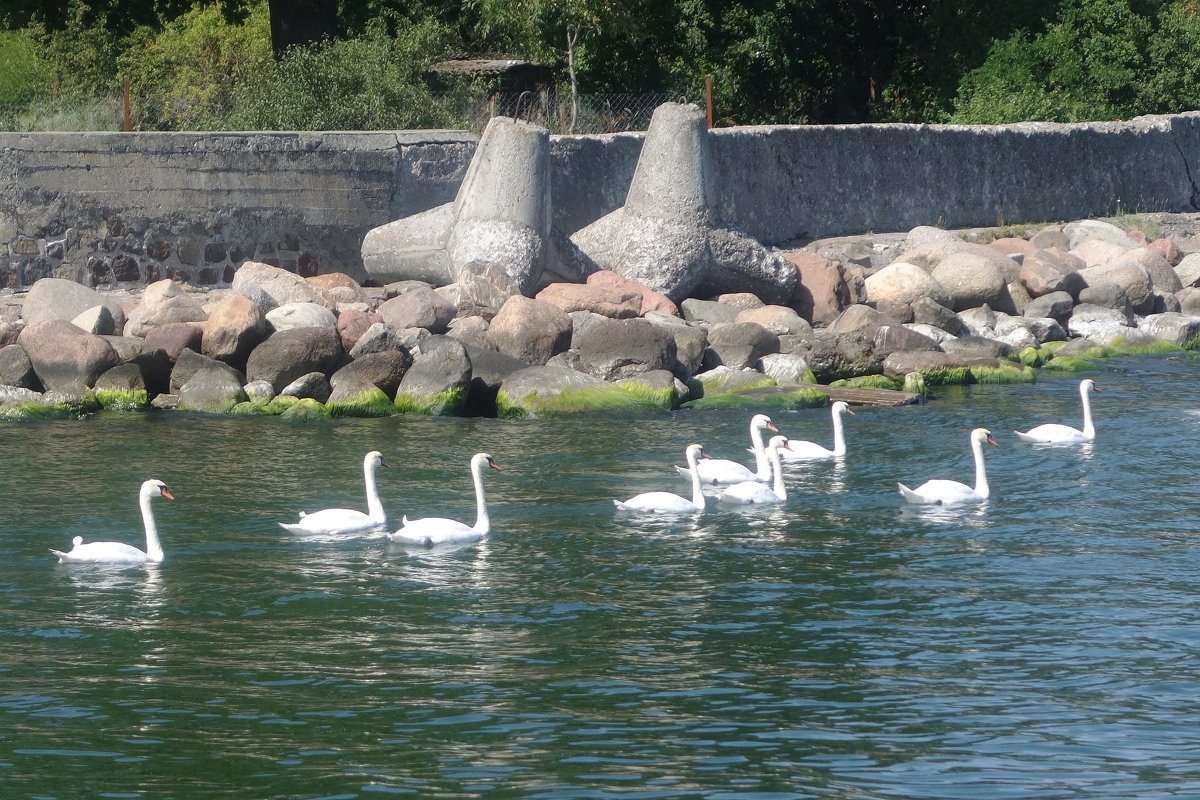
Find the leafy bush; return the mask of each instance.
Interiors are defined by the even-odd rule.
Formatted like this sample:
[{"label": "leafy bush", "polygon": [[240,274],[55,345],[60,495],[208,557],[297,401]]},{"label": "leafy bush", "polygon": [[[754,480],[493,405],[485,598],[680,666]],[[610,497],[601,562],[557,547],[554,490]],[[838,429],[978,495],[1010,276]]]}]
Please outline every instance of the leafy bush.
[{"label": "leafy bush", "polygon": [[241,20],[228,20],[217,5],[197,5],[181,16],[169,22],[159,31],[141,27],[130,38],[129,44],[119,63],[123,74],[130,77],[132,102],[136,116],[136,127],[143,129],[188,130],[226,113],[231,106],[234,88],[271,69],[272,61],[269,14],[266,1],[256,0]]},{"label": "leafy bush", "polygon": [[341,130],[443,127],[457,122],[453,114],[435,99],[425,82],[424,70],[444,53],[451,37],[448,31],[432,20],[411,23],[393,36],[384,18],[375,18],[361,36],[304,48],[293,48],[280,60],[248,78],[233,90],[233,106],[226,114],[216,114],[199,124],[204,128],[245,130]]}]

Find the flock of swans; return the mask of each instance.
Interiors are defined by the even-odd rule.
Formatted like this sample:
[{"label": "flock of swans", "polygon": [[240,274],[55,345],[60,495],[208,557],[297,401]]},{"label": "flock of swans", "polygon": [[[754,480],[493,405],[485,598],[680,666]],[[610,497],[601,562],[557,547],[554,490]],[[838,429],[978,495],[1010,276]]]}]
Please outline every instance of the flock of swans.
[{"label": "flock of swans", "polygon": [[[756,462],[754,471],[735,460],[710,458],[701,444],[689,444],[685,451],[687,466],[675,468],[691,480],[692,498],[665,491],[644,492],[625,500],[613,500],[618,510],[662,514],[692,514],[706,510],[705,486],[720,488],[716,501],[737,504],[780,504],[788,499],[783,476],[783,462],[840,458],[846,453],[842,415],[853,413],[845,402],[839,401],[831,405],[834,446],[829,449],[815,442],[787,439],[766,414],[755,414],[750,421],[751,443]],[[484,469],[501,470],[488,453],[477,453],[469,460],[477,507],[474,525],[443,517],[403,518],[401,528],[387,534],[392,541],[421,546],[479,541],[491,531],[483,480]],[[103,541],[86,543],[76,535],[71,551],[50,550],[63,563],[135,564],[161,562],[164,557],[150,501],[157,496],[175,500],[164,482],[152,478],[142,483],[138,498],[147,542],[145,551],[124,543]],[[368,512],[342,508],[324,509],[310,513],[301,512],[297,523],[278,523],[288,532],[310,534],[350,534],[382,529],[388,521],[376,487],[376,469],[389,466],[380,451],[370,451],[362,460]],[[976,427],[969,436],[975,467],[975,485],[942,479],[926,481],[914,489],[898,483],[899,493],[909,503],[949,506],[985,502],[990,493],[985,467],[984,444],[998,444],[988,429]],[[1090,378],[1079,383],[1084,425],[1079,429],[1060,424],[1041,424],[1025,432],[1013,431],[1022,442],[1054,444],[1079,444],[1096,438],[1088,394],[1101,391]],[[764,444],[766,431],[777,433]]]}]

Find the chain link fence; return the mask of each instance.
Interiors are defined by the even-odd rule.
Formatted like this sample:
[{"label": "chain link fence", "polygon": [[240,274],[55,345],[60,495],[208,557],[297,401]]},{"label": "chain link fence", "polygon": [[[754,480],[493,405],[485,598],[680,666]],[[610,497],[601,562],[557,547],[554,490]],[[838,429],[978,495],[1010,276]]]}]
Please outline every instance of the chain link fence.
[{"label": "chain link fence", "polygon": [[546,90],[538,92],[498,93],[464,110],[474,129],[481,131],[492,116],[505,116],[519,118],[543,126],[552,134],[597,134],[647,130],[654,109],[668,100],[668,95],[661,93],[629,94],[593,94],[577,95],[573,102],[570,93]]},{"label": "chain link fence", "polygon": [[[654,109],[671,98],[662,93],[628,94],[579,94],[573,103],[570,93],[546,90],[538,92],[499,93],[469,101],[453,111],[462,118],[468,128],[479,134],[493,116],[517,117],[543,126],[553,134],[596,134],[646,130]],[[0,103],[0,131],[120,131],[124,122],[121,96],[97,97],[86,103],[61,103],[51,97],[33,105]],[[152,120],[148,129],[145,118],[134,108],[134,127],[143,130],[155,129]],[[445,103],[455,102],[446,97]]]}]

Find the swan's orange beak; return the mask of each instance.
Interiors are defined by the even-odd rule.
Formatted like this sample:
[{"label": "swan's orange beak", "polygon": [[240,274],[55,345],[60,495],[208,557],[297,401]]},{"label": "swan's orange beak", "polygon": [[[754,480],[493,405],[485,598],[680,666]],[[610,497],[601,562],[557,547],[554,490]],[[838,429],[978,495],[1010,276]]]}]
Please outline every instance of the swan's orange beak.
[{"label": "swan's orange beak", "polygon": [[162,496],[170,500],[175,500],[174,496],[171,493],[168,489],[164,487],[160,491]]},{"label": "swan's orange beak", "polygon": [[381,458],[380,461],[380,466],[385,467],[390,467],[390,466],[386,461],[386,460]]},{"label": "swan's orange beak", "polygon": [[488,461],[489,466],[494,470],[501,471],[501,467],[493,460],[489,458]]},{"label": "swan's orange beak", "polygon": [[777,426],[772,422],[768,421],[766,427],[769,431],[778,432]]},{"label": "swan's orange beak", "polygon": [[998,444],[992,435],[988,433],[987,440],[988,443],[994,446],[998,446]]}]

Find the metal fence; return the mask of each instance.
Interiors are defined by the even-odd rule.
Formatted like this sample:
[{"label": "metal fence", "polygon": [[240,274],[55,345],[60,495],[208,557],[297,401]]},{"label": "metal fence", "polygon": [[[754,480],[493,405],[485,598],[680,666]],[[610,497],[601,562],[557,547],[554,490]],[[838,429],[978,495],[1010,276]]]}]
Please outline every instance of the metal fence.
[{"label": "metal fence", "polygon": [[574,101],[569,93],[547,90],[539,92],[498,93],[464,110],[467,117],[477,130],[482,130],[492,116],[506,116],[518,118],[541,125],[554,134],[594,134],[647,130],[654,109],[668,100],[668,95],[660,93],[632,94],[595,94],[577,95]]},{"label": "metal fence", "polygon": [[[592,134],[647,130],[653,110],[670,98],[664,93],[628,94],[579,94],[573,103],[570,93],[547,90],[537,92],[499,93],[469,101],[460,107],[449,109],[464,120],[468,128],[480,133],[494,115],[516,117],[544,126],[553,134]],[[51,98],[35,108],[0,104],[0,130],[32,131],[120,131],[124,122],[121,96],[97,97],[88,103],[59,105]],[[446,98],[447,107],[456,102]]]}]

